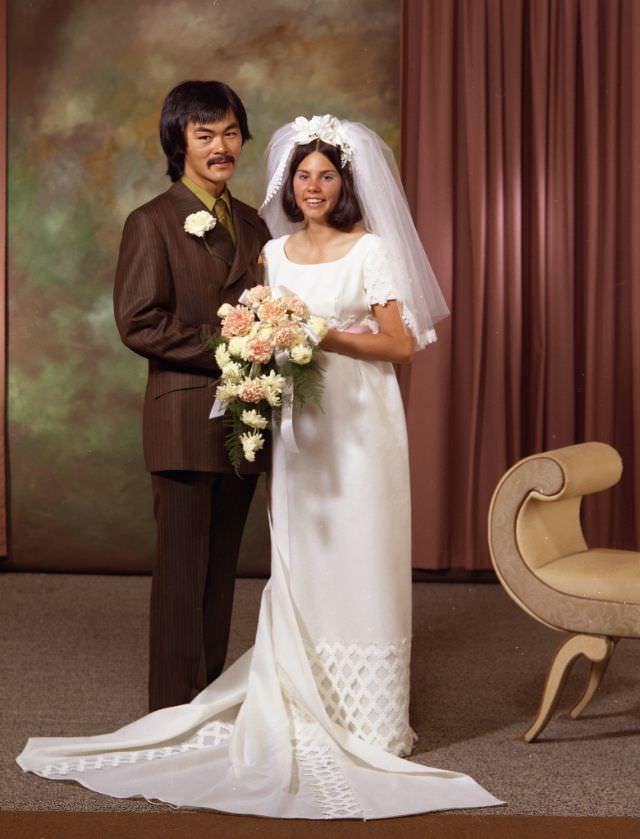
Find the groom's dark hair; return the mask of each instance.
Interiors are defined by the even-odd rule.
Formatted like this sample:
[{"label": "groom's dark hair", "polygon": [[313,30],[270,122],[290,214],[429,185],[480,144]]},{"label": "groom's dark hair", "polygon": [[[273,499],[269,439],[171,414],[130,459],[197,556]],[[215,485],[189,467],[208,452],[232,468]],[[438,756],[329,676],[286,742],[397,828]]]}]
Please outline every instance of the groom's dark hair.
[{"label": "groom's dark hair", "polygon": [[233,111],[239,126],[243,143],[252,138],[249,130],[246,111],[240,97],[225,83],[217,81],[186,81],[173,88],[165,98],[162,108],[159,127],[161,144],[167,160],[167,173],[173,182],[180,179],[184,173],[186,147],[185,130],[189,121],[205,124],[221,120],[229,110]]}]

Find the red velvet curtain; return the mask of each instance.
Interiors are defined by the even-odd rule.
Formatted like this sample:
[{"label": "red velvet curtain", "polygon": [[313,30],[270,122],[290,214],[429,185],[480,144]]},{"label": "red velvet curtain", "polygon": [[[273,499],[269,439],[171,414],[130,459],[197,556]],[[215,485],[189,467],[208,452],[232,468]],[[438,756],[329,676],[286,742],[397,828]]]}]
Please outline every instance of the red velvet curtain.
[{"label": "red velvet curtain", "polygon": [[640,448],[634,436],[640,418],[640,1],[624,0],[404,0],[403,11],[403,171],[409,199],[426,247],[454,314],[439,330],[440,341],[417,358],[408,380],[408,417],[412,457],[415,565],[424,568],[487,568],[486,517],[491,493],[502,472],[522,456],[586,440],[601,440],[616,446],[625,461],[623,482],[614,491],[588,501],[585,511],[586,537],[594,544],[637,547],[640,524]]}]

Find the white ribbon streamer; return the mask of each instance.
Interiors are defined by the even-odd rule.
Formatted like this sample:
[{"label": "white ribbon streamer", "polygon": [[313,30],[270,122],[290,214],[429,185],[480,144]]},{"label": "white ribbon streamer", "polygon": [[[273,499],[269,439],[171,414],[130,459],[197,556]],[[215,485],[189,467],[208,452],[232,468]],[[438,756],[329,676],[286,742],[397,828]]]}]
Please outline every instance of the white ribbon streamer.
[{"label": "white ribbon streamer", "polygon": [[294,388],[292,378],[286,377],[284,387],[282,393],[282,405],[280,423],[280,431],[284,447],[289,453],[298,454],[299,450],[296,443],[293,425],[293,402]]},{"label": "white ribbon streamer", "polygon": [[209,417],[211,419],[217,418],[223,416],[227,409],[227,402],[220,399],[216,397],[211,410]]},{"label": "white ribbon streamer", "polygon": [[310,341],[314,346],[318,345],[322,339],[320,337],[307,323],[301,323],[300,325]]}]

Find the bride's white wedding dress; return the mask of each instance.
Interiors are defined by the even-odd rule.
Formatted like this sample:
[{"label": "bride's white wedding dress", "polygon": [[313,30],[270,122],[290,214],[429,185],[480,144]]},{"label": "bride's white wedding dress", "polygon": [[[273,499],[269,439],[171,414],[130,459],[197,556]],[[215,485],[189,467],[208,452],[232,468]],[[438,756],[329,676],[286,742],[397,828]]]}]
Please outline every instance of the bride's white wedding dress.
[{"label": "bride's white wedding dress", "polygon": [[[263,593],[255,645],[189,704],[157,711],[111,734],[83,738],[31,739],[17,761],[23,769],[51,779],[73,779],[91,789],[117,797],[140,796],[184,806],[286,818],[380,818],[436,810],[494,805],[501,803],[465,774],[427,767],[400,758],[411,751],[414,738],[408,719],[411,610],[409,473],[403,409],[392,365],[326,353],[323,407],[307,406],[295,416],[295,435],[300,454],[291,454],[276,436],[271,488],[272,576]],[[345,327],[371,315],[370,306],[393,298],[381,240],[367,233],[337,262],[304,266],[290,262],[285,253],[286,236],[267,244],[264,256],[270,281],[302,296],[314,313],[334,318]]]}]

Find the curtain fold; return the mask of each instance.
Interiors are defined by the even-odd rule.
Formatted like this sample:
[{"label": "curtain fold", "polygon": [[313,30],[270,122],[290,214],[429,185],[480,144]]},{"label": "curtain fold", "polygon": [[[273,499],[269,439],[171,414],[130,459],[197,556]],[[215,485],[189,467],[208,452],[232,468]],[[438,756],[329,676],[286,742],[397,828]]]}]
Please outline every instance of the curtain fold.
[{"label": "curtain fold", "polygon": [[584,518],[587,537],[595,544],[636,548],[640,516],[640,456],[634,433],[640,414],[640,264],[638,243],[640,111],[639,80],[640,4],[630,0],[407,0],[403,3],[403,175],[418,227],[453,313],[441,328],[437,345],[418,356],[405,383],[411,451],[414,510],[414,563],[418,568],[489,568],[485,521],[490,497],[501,474],[521,456],[586,440],[602,440],[616,446],[626,463],[622,483],[612,492],[587,501]]}]

